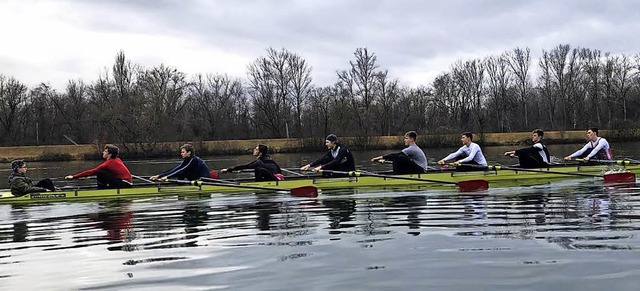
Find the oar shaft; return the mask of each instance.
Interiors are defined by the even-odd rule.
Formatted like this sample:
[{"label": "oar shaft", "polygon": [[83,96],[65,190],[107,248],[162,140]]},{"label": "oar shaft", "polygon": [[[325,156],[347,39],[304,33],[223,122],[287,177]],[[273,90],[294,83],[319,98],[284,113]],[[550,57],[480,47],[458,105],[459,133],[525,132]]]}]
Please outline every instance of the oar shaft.
[{"label": "oar shaft", "polygon": [[524,172],[545,173],[553,174],[566,175],[580,176],[587,177],[603,177],[602,175],[592,174],[583,173],[569,172],[565,172],[549,170],[539,170],[533,169],[521,168],[502,166],[490,166],[489,169],[498,171],[503,170],[517,171]]},{"label": "oar shaft", "polygon": [[419,178],[405,177],[393,175],[384,175],[372,173],[366,173],[359,171],[342,171],[324,170],[320,170],[320,172],[328,173],[332,173],[345,175],[353,177],[366,176],[394,179],[403,180],[415,181],[436,183],[449,184],[457,185],[457,182],[449,181],[438,180]]}]

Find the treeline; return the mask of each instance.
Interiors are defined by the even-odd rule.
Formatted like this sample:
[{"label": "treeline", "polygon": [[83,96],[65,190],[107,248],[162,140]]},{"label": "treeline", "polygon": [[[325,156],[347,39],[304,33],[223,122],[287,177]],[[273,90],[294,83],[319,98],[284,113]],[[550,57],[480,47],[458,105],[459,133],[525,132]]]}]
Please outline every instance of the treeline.
[{"label": "treeline", "polygon": [[449,70],[438,75],[432,84],[413,87],[402,85],[399,80],[389,77],[388,70],[380,68],[376,55],[365,48],[358,48],[344,69],[337,71],[335,83],[331,86],[315,86],[311,75],[312,67],[301,55],[287,50],[268,49],[265,56],[261,56],[248,65],[246,79],[234,79],[223,73],[201,74],[189,76],[175,68],[163,65],[143,67],[128,60],[123,52],[118,53],[110,70],[89,83],[71,79],[62,93],[43,83],[33,89],[12,77],[0,75],[0,145],[33,145],[52,144],[110,142],[148,144],[165,141],[300,137],[323,136],[330,132],[343,136],[395,135],[410,130],[426,133],[530,131],[535,126],[550,130],[582,129],[588,126],[607,128],[627,128],[637,126],[640,116],[640,56],[613,55],[596,49],[574,48],[564,44],[543,52],[540,59],[533,62],[528,48],[519,48],[482,59],[458,60]]}]

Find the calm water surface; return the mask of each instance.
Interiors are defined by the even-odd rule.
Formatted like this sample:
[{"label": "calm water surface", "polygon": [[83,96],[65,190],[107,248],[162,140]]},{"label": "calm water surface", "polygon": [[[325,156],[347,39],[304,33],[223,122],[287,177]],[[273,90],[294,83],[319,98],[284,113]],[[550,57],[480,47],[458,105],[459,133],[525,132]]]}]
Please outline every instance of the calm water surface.
[{"label": "calm water surface", "polygon": [[[215,193],[205,197],[167,197],[98,202],[15,205],[0,205],[0,289],[8,290],[304,290],[637,290],[640,277],[640,187],[636,185],[604,185],[598,181],[577,179],[530,187],[492,188],[486,191],[469,194],[448,190],[415,191],[399,189],[369,189],[325,191],[316,199],[296,198],[281,194],[259,195],[249,192],[227,195]],[[33,163],[30,175],[58,177],[92,165],[96,162],[68,162],[64,163]],[[151,161],[126,162],[136,175],[150,175],[172,166]],[[278,155],[278,160],[287,167],[297,166],[317,155]],[[215,169],[251,159],[244,156],[208,159]],[[637,157],[637,143],[622,148],[626,154]],[[436,160],[451,149],[427,152],[431,160]],[[381,152],[367,152],[357,157],[361,162]],[[490,148],[486,152],[504,152],[505,148]],[[494,162],[510,162],[492,155]]]}]

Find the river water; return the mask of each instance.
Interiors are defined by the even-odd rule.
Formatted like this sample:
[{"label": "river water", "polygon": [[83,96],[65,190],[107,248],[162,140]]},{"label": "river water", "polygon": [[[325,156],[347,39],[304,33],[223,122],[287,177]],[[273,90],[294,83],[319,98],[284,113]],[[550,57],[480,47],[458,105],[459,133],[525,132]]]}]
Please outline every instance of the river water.
[{"label": "river water", "polygon": [[[636,185],[608,185],[589,179],[576,179],[529,187],[494,188],[470,194],[447,190],[412,191],[408,190],[344,189],[324,192],[317,199],[297,198],[279,194],[257,196],[251,192],[201,197],[157,197],[117,201],[16,205],[0,205],[0,290],[11,290],[376,290],[636,290],[640,272],[640,188]],[[83,162],[29,163],[31,177],[59,177],[95,165],[96,161]],[[162,161],[125,161],[135,175],[151,175],[174,165],[178,160]],[[318,156],[314,154],[274,155],[283,167],[296,167]],[[251,156],[207,157],[212,167],[217,169],[250,160]],[[613,153],[619,156],[639,157],[637,143],[624,143]],[[384,170],[383,166],[364,162],[381,151],[355,153],[362,167],[372,170]],[[485,148],[485,153],[491,162],[512,162],[498,155],[508,147]],[[560,158],[580,146],[551,146]],[[437,149],[426,152],[431,160],[437,160],[453,149]]]}]

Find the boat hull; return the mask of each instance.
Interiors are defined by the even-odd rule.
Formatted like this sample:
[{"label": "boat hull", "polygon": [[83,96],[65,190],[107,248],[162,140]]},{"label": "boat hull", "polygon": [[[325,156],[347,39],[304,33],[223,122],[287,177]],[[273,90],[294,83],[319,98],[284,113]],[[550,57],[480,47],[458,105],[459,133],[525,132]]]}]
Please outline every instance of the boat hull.
[{"label": "boat hull", "polygon": [[[283,181],[255,182],[237,182],[233,188],[222,185],[203,185],[199,186],[163,184],[147,186],[141,186],[125,189],[72,189],[63,191],[27,194],[16,198],[7,190],[0,192],[0,204],[13,203],[23,203],[114,199],[174,195],[209,195],[217,193],[244,192],[255,192],[255,190],[238,188],[237,185],[264,187],[285,190],[307,186],[314,186],[321,189],[352,188],[357,187],[375,187],[388,188],[412,186],[417,189],[433,188],[446,189],[456,189],[451,183],[475,180],[485,180],[490,182],[491,187],[542,184],[563,179],[598,178],[597,176],[613,169],[620,169],[620,166],[599,165],[595,166],[573,166],[555,167],[548,169],[533,169],[537,172],[512,170],[494,170],[465,172],[445,171],[435,171],[425,174],[405,175],[399,176],[404,178],[427,179],[423,181],[366,176],[366,172],[354,172],[354,177],[334,178],[319,178],[321,177],[290,179]],[[640,165],[628,165],[623,169],[636,173],[640,173]],[[594,176],[593,177],[572,175],[576,173]]]}]

